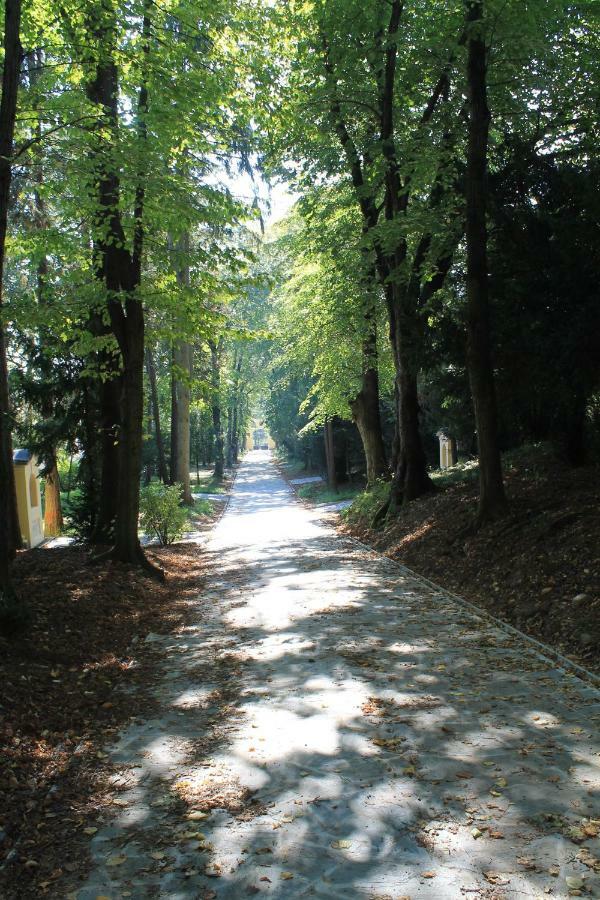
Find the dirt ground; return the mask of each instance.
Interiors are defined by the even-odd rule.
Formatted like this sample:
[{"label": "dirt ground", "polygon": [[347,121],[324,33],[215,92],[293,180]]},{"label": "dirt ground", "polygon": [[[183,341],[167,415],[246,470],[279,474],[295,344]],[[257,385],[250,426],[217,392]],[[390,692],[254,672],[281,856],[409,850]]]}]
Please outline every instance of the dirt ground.
[{"label": "dirt ground", "polygon": [[[111,770],[101,747],[135,716],[147,714],[152,702],[147,689],[152,682],[156,650],[143,640],[148,633],[171,633],[186,622],[192,598],[201,590],[207,576],[202,547],[190,543],[166,548],[154,548],[147,555],[167,572],[164,584],[116,562],[90,566],[88,551],[76,546],[54,549],[40,549],[20,554],[14,566],[16,591],[29,603],[33,625],[24,636],[0,639],[0,897],[10,897],[18,880],[20,896],[41,897],[52,890],[52,883],[74,869],[83,843],[89,843],[90,822],[111,814],[105,807]],[[135,692],[135,707],[131,707],[131,694]]]},{"label": "dirt ground", "polygon": [[506,487],[511,509],[505,518],[474,533],[468,533],[477,507],[477,480],[453,484],[408,505],[394,522],[377,531],[360,525],[342,524],[342,529],[447,589],[463,597],[596,672],[600,672],[600,482],[598,468],[567,469],[549,453],[524,454],[506,470]]}]

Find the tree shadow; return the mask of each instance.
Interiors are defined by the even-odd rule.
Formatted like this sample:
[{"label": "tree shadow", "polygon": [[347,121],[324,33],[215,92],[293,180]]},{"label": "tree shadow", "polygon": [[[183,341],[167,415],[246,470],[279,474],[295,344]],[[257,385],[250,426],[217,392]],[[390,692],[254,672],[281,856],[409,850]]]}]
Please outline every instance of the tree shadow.
[{"label": "tree shadow", "polygon": [[278,517],[289,496],[279,486],[262,500],[265,478],[252,468],[236,492],[227,522],[210,546],[217,578],[199,600],[205,623],[164,639],[165,663],[157,694],[163,711],[160,718],[133,724],[112,751],[112,759],[133,777],[121,796],[125,805],[115,821],[93,838],[95,869],[77,900],[120,889],[136,897],[239,897],[260,893],[278,897],[423,897],[427,898],[567,896],[577,890],[592,895],[599,881],[597,731],[600,714],[599,691],[545,661],[527,644],[406,573],[394,563],[328,532],[307,509],[275,532],[270,517]]}]

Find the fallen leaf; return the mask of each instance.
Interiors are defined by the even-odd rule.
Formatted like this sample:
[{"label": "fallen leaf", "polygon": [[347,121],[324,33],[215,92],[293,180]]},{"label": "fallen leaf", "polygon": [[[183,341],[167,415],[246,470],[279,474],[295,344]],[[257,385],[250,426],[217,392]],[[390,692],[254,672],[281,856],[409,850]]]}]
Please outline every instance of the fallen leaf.
[{"label": "fallen leaf", "polygon": [[510,879],[501,873],[490,871],[483,873],[487,881],[492,884],[501,885],[505,885],[509,883]]},{"label": "fallen leaf", "polygon": [[436,877],[437,875],[438,874],[434,871],[426,871],[420,873],[421,877],[428,879],[432,879]]},{"label": "fallen leaf", "polygon": [[280,876],[282,880],[289,880],[294,878],[294,877],[293,873],[286,871],[282,871],[284,872],[281,872]]}]

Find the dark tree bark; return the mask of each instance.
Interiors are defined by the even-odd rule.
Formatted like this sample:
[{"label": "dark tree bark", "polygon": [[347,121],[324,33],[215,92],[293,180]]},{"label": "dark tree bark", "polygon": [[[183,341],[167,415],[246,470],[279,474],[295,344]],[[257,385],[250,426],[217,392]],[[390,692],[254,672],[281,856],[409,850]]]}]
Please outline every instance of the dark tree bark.
[{"label": "dark tree bark", "polygon": [[[98,41],[98,60],[94,78],[87,84],[87,97],[101,110],[105,135],[94,157],[95,167],[93,186],[96,201],[95,244],[99,261],[98,265],[106,290],[110,325],[118,345],[122,361],[122,370],[120,379],[118,448],[119,460],[117,503],[114,546],[109,554],[120,561],[142,566],[157,573],[143,554],[138,538],[139,494],[141,471],[144,409],[143,392],[144,348],[144,313],[138,290],[140,285],[144,234],[143,221],[145,194],[143,169],[139,172],[134,201],[133,249],[128,250],[120,209],[121,189],[119,174],[105,150],[108,143],[117,143],[119,82],[117,66],[113,58],[112,24],[105,21],[93,31]],[[138,140],[143,144],[148,136],[145,119],[148,105],[148,90],[144,79],[139,91],[137,110]],[[149,53],[150,22],[146,12],[142,26],[144,39],[142,53]]]},{"label": "dark tree bark", "polygon": [[169,484],[169,474],[167,469],[165,452],[160,419],[160,410],[158,398],[156,371],[153,354],[151,348],[147,346],[146,351],[146,369],[150,391],[150,396],[152,413],[157,449],[159,477],[163,484]]},{"label": "dark tree bark", "polygon": [[214,437],[214,454],[215,458],[214,473],[216,479],[223,479],[225,461],[224,456],[224,439],[222,423],[221,406],[221,355],[223,342],[221,337],[218,342],[210,341],[209,345],[211,357],[211,388],[212,396],[211,403]]},{"label": "dark tree bark", "polygon": [[[101,381],[98,391],[89,395],[92,400],[97,399],[98,403],[94,406],[93,413],[97,418],[95,424],[100,433],[99,449],[100,453],[97,509],[94,521],[94,526],[90,535],[90,543],[103,545],[111,543],[114,539],[114,526],[118,509],[119,472],[120,468],[119,438],[120,408],[120,375]],[[111,369],[115,362],[110,358],[106,363]]]},{"label": "dark tree bark", "polygon": [[335,451],[332,420],[328,419],[324,428],[324,434],[325,450],[327,470],[327,481],[330,489],[337,492],[338,488],[337,476],[335,460]]},{"label": "dark tree bark", "polygon": [[372,319],[367,321],[369,332],[363,343],[363,369],[361,390],[355,399],[350,403],[353,419],[358,429],[362,442],[366,464],[367,486],[372,486],[379,478],[386,477],[389,473],[383,440],[379,401],[379,387],[377,349],[377,336]]},{"label": "dark tree bark", "polygon": [[242,353],[235,350],[232,370],[233,372],[233,383],[228,415],[227,465],[230,467],[234,466],[238,461],[239,453],[239,437],[238,430],[239,408],[240,397],[239,394],[239,383],[242,364]]},{"label": "dark tree bark", "polygon": [[482,524],[504,514],[506,506],[498,438],[496,398],[491,353],[489,314],[486,211],[487,203],[487,161],[490,115],[487,99],[486,47],[483,32],[483,0],[466,0],[467,34],[467,86],[469,117],[466,181],[467,307],[467,363],[478,438],[480,495],[479,500],[478,523]]},{"label": "dark tree bark", "polygon": [[12,157],[21,57],[20,32],[21,0],[5,0],[4,61],[2,80],[2,96],[0,104],[0,594],[11,595],[10,562],[22,542],[18,522],[12,452],[11,424],[12,420],[9,399],[5,332],[2,318],[3,300],[3,281],[10,187],[12,175]]}]

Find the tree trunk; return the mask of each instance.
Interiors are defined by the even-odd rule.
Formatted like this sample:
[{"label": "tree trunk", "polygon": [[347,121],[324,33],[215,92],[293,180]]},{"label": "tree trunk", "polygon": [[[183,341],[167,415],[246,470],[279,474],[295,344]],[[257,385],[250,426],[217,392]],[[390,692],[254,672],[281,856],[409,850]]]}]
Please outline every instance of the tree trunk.
[{"label": "tree trunk", "polygon": [[169,466],[170,484],[176,484],[178,429],[179,421],[178,402],[177,379],[175,369],[175,351],[173,347],[171,354],[171,411],[170,434],[170,457]]},{"label": "tree trunk", "polygon": [[[173,482],[182,485],[182,502],[187,505],[193,505],[190,482],[190,383],[192,363],[192,346],[186,342],[178,342],[174,347],[173,360],[176,371],[174,377],[174,390],[176,397],[176,404],[173,413],[175,420],[176,443],[174,459]],[[184,373],[184,377],[177,377],[177,372]]]},{"label": "tree trunk", "polygon": [[209,344],[211,355],[211,376],[212,398],[212,413],[214,436],[214,454],[215,458],[214,475],[216,479],[222,479],[224,475],[224,441],[221,411],[221,394],[220,359],[222,348],[222,339],[219,339],[218,344],[212,341]]},{"label": "tree trunk", "polygon": [[328,486],[332,491],[338,492],[338,486],[335,459],[335,451],[333,431],[333,425],[329,418],[325,424],[324,435]]},{"label": "tree trunk", "polygon": [[372,319],[366,318],[369,332],[363,343],[363,369],[361,390],[355,399],[350,403],[353,419],[359,431],[365,456],[367,477],[367,486],[371,486],[380,478],[385,477],[389,474],[382,432],[379,401],[379,383],[377,363],[377,336]]},{"label": "tree trunk", "polygon": [[139,502],[143,433],[143,383],[144,337],[143,319],[140,312],[137,322],[130,322],[128,328],[128,351],[124,356],[124,367],[120,399],[121,411],[121,422],[119,432],[119,476],[118,505],[115,526],[115,557],[124,562],[139,563],[141,552],[138,535]]},{"label": "tree trunk", "polygon": [[98,489],[98,505],[90,540],[91,544],[110,544],[114,538],[114,527],[118,506],[118,492],[120,465],[119,439],[121,375],[100,382],[99,395],[99,407],[98,411],[100,430],[100,475]]},{"label": "tree trunk", "polygon": [[[127,249],[127,240],[120,210],[121,194],[120,175],[110,151],[118,142],[118,115],[119,81],[117,65],[113,59],[115,22],[105,17],[100,24],[92,23],[91,29],[98,42],[100,51],[94,78],[87,85],[87,97],[102,113],[103,134],[93,156],[96,171],[92,184],[96,203],[95,230],[95,245],[98,258],[97,270],[106,287],[106,301],[110,325],[118,344],[122,359],[122,373],[120,378],[118,451],[119,457],[118,487],[114,545],[109,554],[120,561],[140,565],[158,574],[142,552],[138,538],[139,494],[141,474],[143,421],[144,321],[143,307],[138,292],[141,281],[142,253],[144,244],[145,154],[140,152],[141,167],[138,173],[134,199],[132,250]],[[137,115],[137,130],[141,151],[147,136],[146,119],[148,95],[145,71],[138,94]],[[149,51],[150,20],[146,1],[142,26],[142,54],[146,57]]]},{"label": "tree trunk", "polygon": [[44,516],[44,537],[57,536],[61,534],[63,527],[63,519],[60,492],[60,482],[56,459],[55,456],[45,478],[45,484],[44,497],[45,501]]},{"label": "tree trunk", "polygon": [[151,407],[157,448],[158,466],[158,472],[160,480],[165,484],[169,484],[169,475],[167,469],[160,418],[160,409],[158,399],[156,371],[154,360],[151,348],[148,346],[146,349],[146,369],[150,391]]},{"label": "tree trunk", "polygon": [[396,462],[391,489],[389,510],[392,514],[404,503],[415,499],[433,489],[433,485],[427,473],[426,459],[421,438],[419,418],[420,408],[418,398],[418,338],[415,334],[416,324],[413,311],[406,315],[403,309],[405,298],[400,284],[389,284],[385,291],[390,323],[390,336],[396,373],[395,386],[397,446],[395,450]]},{"label": "tree trunk", "polygon": [[[193,353],[191,344],[185,341],[176,341],[173,350],[172,417],[171,478],[173,483],[180,484],[182,489],[182,502],[189,506],[193,505],[193,499],[191,494],[190,475],[190,382],[192,374],[192,365]],[[176,260],[176,275],[178,286],[187,292],[190,288],[189,247],[189,235],[185,231],[175,247],[179,256]]]},{"label": "tree trunk", "polygon": [[236,351],[234,355],[233,368],[233,382],[231,399],[228,414],[228,438],[227,463],[230,468],[238,462],[239,452],[239,438],[238,429],[240,396],[239,395],[239,383],[242,364],[242,354]]},{"label": "tree trunk", "polygon": [[480,495],[479,500],[478,523],[482,524],[501,516],[506,509],[497,426],[496,398],[491,355],[489,315],[486,212],[487,200],[487,156],[490,116],[487,100],[486,69],[486,48],[483,33],[483,0],[466,0],[466,13],[468,32],[467,88],[469,112],[467,166],[466,172],[467,318],[467,362],[478,438]]},{"label": "tree trunk", "polygon": [[4,62],[2,78],[2,96],[0,104],[0,594],[8,595],[12,593],[10,574],[10,561],[22,543],[18,521],[12,453],[11,416],[9,400],[5,334],[2,316],[3,298],[2,292],[12,164],[13,145],[21,56],[20,34],[21,0],[5,0],[4,53]]}]

